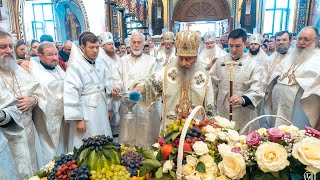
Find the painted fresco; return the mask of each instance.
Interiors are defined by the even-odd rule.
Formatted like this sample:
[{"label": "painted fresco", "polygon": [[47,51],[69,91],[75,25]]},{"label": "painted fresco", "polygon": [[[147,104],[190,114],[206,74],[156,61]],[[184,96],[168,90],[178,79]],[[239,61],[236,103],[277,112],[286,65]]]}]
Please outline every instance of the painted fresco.
[{"label": "painted fresco", "polygon": [[78,4],[72,1],[58,1],[56,5],[56,12],[58,19],[58,23],[61,35],[63,41],[67,40],[71,40],[75,41],[79,39],[78,38],[82,31],[85,31],[85,23],[83,14]]}]

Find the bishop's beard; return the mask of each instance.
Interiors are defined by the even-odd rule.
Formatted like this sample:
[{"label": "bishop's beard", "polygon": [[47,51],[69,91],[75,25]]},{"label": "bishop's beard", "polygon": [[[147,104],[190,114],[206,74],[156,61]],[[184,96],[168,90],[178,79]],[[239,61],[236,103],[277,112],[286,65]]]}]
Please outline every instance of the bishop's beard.
[{"label": "bishop's beard", "polygon": [[293,61],[291,62],[297,62],[307,60],[313,55],[314,55],[313,50],[314,52],[315,47],[307,47],[303,49],[298,49],[300,48],[297,47],[293,48],[291,55]]},{"label": "bishop's beard", "polygon": [[187,83],[187,84],[191,85],[195,72],[195,63],[197,62],[194,62],[194,64],[189,69],[181,67],[178,65],[180,73],[181,82],[183,83]]},{"label": "bishop's beard", "polygon": [[0,70],[6,72],[13,72],[17,67],[18,66],[15,60],[15,59],[14,55],[8,55],[2,54],[4,55],[0,55]]},{"label": "bishop's beard", "polygon": [[214,48],[209,48],[211,49],[204,48],[202,52],[203,53],[204,53],[207,58],[211,59],[215,58],[216,49]]},{"label": "bishop's beard", "polygon": [[255,50],[251,50],[249,47],[249,52],[253,55],[257,55],[259,53],[260,49],[261,48],[259,48]]},{"label": "bishop's beard", "polygon": [[165,48],[165,51],[164,51],[166,55],[170,55],[172,52],[172,48],[169,49]]}]

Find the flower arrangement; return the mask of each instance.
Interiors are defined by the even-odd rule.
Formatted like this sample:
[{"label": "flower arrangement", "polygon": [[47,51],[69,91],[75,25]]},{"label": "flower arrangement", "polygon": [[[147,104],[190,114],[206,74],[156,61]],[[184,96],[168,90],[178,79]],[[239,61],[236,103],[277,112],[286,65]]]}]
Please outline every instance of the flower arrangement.
[{"label": "flower arrangement", "polygon": [[[246,174],[246,164],[244,158],[236,148],[232,148],[239,141],[240,137],[237,131],[233,130],[235,123],[224,118],[216,116],[212,119],[208,119],[201,121],[197,119],[193,119],[189,125],[183,145],[184,152],[182,164],[182,174],[184,179],[190,180],[197,179],[201,180],[204,179],[208,180],[215,179],[227,179],[231,178],[236,179],[240,179]],[[182,130],[185,125],[187,117],[186,115],[182,115],[179,119],[170,122],[167,126],[166,131],[161,133],[162,135],[153,146],[155,151],[153,153],[155,158],[151,161],[158,166],[147,167],[143,173],[149,172],[151,176],[160,179],[176,179],[178,149]]]},{"label": "flower arrangement", "polygon": [[306,126],[304,130],[300,130],[296,127],[292,125],[290,126],[281,125],[281,126],[269,129],[261,128],[255,131],[250,132],[247,136],[241,136],[239,142],[234,146],[240,148],[240,153],[244,156],[247,166],[247,173],[254,177],[259,177],[286,178],[291,173],[297,174],[302,177],[306,170],[316,175],[320,170],[320,132],[312,128]]}]

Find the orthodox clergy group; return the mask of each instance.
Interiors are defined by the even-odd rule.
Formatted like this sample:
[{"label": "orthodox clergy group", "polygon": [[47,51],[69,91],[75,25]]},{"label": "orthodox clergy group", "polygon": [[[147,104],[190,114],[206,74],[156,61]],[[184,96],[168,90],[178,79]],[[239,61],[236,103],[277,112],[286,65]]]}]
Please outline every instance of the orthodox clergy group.
[{"label": "orthodox clergy group", "polygon": [[[201,105],[215,114],[236,122],[236,129],[249,131],[261,127],[273,127],[285,123],[279,119],[264,118],[248,128],[243,129],[249,121],[261,115],[274,115],[281,116],[300,128],[310,126],[319,130],[320,108],[320,51],[317,46],[319,31],[314,27],[304,27],[293,44],[291,32],[286,31],[277,32],[274,36],[275,49],[263,49],[264,40],[260,34],[248,35],[244,29],[236,29],[226,34],[218,41],[214,32],[206,32],[202,38],[197,32],[190,31],[172,32],[164,32],[157,47],[151,39],[146,39],[142,33],[135,32],[116,50],[111,32],[105,32],[97,36],[90,32],[83,32],[79,37],[79,46],[68,40],[60,51],[49,35],[41,38],[40,42],[31,43],[34,55],[27,61],[20,49],[29,45],[22,43],[14,43],[11,35],[1,30],[0,35],[0,179],[26,179],[50,161],[53,156],[72,151],[74,147],[79,148],[82,139],[96,135],[105,134],[124,144],[130,144],[148,148],[157,141],[160,131],[165,129],[168,122],[176,119],[183,114],[189,114],[195,106]],[[140,91],[142,98],[137,104],[130,101],[127,96],[134,91]]]}]

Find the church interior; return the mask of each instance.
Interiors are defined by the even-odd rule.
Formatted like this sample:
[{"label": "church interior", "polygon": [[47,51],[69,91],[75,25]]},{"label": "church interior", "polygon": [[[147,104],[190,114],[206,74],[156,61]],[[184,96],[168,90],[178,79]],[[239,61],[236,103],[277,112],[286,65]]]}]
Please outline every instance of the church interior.
[{"label": "church interior", "polygon": [[319,27],[319,10],[320,2],[316,0],[188,0],[95,0],[93,1],[85,0],[0,0],[0,24],[2,28],[14,34],[17,39],[22,39],[27,42],[33,39],[39,39],[42,34],[48,34],[54,37],[55,41],[62,42],[69,40],[76,40],[78,35],[84,31],[90,31],[98,35],[102,32],[107,31],[112,32],[116,42],[122,42],[134,31],[143,32],[146,36],[156,38],[166,31],[172,31],[175,33],[182,30],[199,30],[202,35],[207,31],[215,31],[217,37],[221,37],[225,33],[237,28],[245,28],[248,33],[253,33],[268,34],[271,36],[276,32],[283,30],[287,30],[295,34],[301,30],[304,26],[314,26]]},{"label": "church interior", "polygon": [[320,18],[320,0],[0,0],[0,180],[211,180],[320,180]]}]

